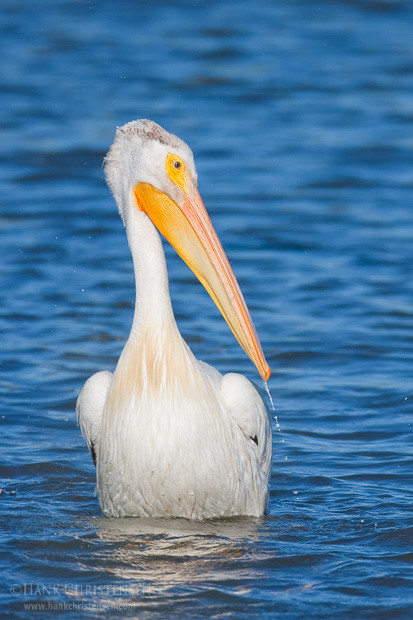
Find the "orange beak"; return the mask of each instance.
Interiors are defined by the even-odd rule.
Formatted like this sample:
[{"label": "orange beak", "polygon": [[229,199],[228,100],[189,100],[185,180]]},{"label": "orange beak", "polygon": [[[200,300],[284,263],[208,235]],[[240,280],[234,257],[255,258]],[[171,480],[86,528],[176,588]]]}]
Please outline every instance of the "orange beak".
[{"label": "orange beak", "polygon": [[160,232],[171,244],[179,255],[194,273],[212,298],[228,324],[238,342],[255,365],[264,381],[269,379],[271,372],[263,353],[259,340],[237,281],[197,189],[193,189],[190,195],[182,190],[182,200],[177,203],[149,183],[138,183],[134,188],[135,199],[138,207],[145,212]]}]

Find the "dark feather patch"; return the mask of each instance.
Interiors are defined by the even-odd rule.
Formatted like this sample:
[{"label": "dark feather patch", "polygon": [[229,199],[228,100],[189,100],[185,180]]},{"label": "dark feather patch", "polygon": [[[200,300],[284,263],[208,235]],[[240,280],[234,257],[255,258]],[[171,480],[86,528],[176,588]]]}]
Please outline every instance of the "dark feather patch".
[{"label": "dark feather patch", "polygon": [[142,119],[139,121],[126,124],[125,126],[121,128],[122,133],[132,135],[137,134],[147,140],[153,140],[163,144],[171,146],[173,148],[179,148],[179,144],[176,139],[176,137],[171,134],[154,122],[146,119]]},{"label": "dark feather patch", "polygon": [[90,450],[93,462],[96,468],[96,453],[95,449],[94,444],[91,444],[91,446]]}]

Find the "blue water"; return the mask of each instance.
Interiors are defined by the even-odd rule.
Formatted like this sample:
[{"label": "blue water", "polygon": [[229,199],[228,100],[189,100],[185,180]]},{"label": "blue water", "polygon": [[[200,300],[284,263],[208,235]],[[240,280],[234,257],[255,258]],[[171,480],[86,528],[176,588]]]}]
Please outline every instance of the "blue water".
[{"label": "blue water", "polygon": [[[101,617],[106,605],[110,617],[412,618],[412,458],[413,70],[413,4],[407,0],[362,1],[167,1],[3,0],[0,11],[1,69],[0,73],[1,317],[0,507],[1,511],[0,602],[2,617],[25,618],[52,613],[68,618]],[[194,524],[186,521],[110,520],[102,517],[94,489],[94,467],[74,418],[75,399],[85,380],[98,369],[113,369],[130,329],[134,299],[133,270],[123,228],[102,173],[102,160],[113,139],[115,126],[138,117],[151,118],[188,142],[195,153],[202,195],[242,287],[273,373],[269,382],[281,430],[275,429],[269,517]],[[261,384],[254,367],[240,349],[209,297],[170,247],[166,248],[173,303],[181,331],[198,357],[224,371],[239,371]]]}]

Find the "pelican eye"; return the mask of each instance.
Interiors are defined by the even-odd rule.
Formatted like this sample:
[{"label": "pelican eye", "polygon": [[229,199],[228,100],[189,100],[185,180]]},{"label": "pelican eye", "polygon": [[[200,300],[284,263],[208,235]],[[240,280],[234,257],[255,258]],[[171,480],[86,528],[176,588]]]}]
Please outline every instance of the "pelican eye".
[{"label": "pelican eye", "polygon": [[183,159],[176,153],[168,153],[166,158],[165,165],[166,171],[168,175],[172,182],[185,192],[187,192],[187,179],[185,163]]}]

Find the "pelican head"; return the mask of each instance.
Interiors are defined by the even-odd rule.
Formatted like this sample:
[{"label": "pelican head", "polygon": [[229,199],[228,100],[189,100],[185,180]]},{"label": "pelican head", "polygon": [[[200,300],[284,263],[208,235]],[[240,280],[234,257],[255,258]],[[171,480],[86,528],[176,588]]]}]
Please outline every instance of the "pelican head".
[{"label": "pelican head", "polygon": [[152,121],[137,119],[117,129],[115,140],[106,158],[105,170],[107,182],[113,193],[127,230],[130,219],[135,219],[137,209],[142,217],[147,217],[158,230],[170,243],[195,274],[212,298],[241,346],[250,358],[265,381],[270,377],[270,370],[263,354],[259,340],[235,276],[197,190],[197,175],[192,151],[187,144]]}]

